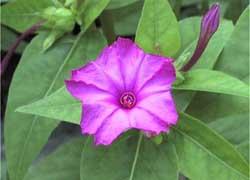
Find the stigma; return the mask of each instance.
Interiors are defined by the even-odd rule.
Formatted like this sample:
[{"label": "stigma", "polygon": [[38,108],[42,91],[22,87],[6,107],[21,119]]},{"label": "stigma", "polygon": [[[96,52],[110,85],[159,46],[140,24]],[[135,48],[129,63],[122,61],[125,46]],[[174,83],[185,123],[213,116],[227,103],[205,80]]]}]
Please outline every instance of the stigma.
[{"label": "stigma", "polygon": [[133,92],[126,92],[122,93],[122,94],[120,98],[120,103],[123,108],[130,109],[134,107],[136,103],[136,98]]}]

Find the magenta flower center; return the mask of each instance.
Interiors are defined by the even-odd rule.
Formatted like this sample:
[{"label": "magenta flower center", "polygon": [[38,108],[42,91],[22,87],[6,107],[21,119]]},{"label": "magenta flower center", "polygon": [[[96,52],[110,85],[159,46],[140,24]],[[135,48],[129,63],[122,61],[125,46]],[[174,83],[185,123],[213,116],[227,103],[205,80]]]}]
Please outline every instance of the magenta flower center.
[{"label": "magenta flower center", "polygon": [[135,93],[129,92],[125,92],[121,95],[120,99],[120,103],[122,106],[123,107],[129,109],[133,108],[135,106],[136,102],[136,98],[134,94]]}]

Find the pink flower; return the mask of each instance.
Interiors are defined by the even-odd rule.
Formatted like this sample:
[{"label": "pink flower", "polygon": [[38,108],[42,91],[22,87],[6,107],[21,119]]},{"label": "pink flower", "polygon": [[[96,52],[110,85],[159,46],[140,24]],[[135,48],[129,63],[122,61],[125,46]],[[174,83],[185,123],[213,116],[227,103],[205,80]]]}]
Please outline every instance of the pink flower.
[{"label": "pink flower", "polygon": [[94,135],[96,145],[102,144],[107,145],[111,144],[120,134],[130,129],[136,129],[141,130],[148,134],[149,133],[156,135],[162,132],[168,132],[170,127],[177,123],[178,116],[171,93],[171,86],[176,77],[174,67],[171,59],[156,55],[147,54],[129,39],[120,38],[110,46],[105,48],[101,54],[96,60],[89,63],[81,68],[72,71],[71,79],[65,81],[68,91],[75,97],[81,101],[83,106],[82,111],[81,129],[83,134],[87,134]]}]

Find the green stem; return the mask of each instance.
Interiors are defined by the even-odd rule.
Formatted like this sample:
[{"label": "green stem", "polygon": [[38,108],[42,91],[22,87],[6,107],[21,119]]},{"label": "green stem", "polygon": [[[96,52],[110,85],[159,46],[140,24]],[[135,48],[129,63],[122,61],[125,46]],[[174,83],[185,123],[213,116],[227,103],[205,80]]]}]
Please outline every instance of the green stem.
[{"label": "green stem", "polygon": [[110,11],[104,11],[101,16],[100,18],[102,27],[104,34],[105,35],[107,39],[109,44],[110,44],[115,41],[116,37],[116,35],[114,29],[113,19],[112,12]]},{"label": "green stem", "polygon": [[137,161],[139,154],[141,143],[143,138],[143,134],[141,133],[140,133],[137,145],[134,159],[133,164],[132,166],[130,175],[129,180],[133,180],[134,174],[135,169]]}]

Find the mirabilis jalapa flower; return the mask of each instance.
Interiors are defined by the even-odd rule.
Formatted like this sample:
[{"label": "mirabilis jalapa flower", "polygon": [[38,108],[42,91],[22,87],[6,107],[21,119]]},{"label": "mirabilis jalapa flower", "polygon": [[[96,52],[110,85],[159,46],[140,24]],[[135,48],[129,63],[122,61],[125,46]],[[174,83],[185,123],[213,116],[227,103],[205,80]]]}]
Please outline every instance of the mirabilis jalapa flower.
[{"label": "mirabilis jalapa flower", "polygon": [[[67,89],[71,94],[82,102],[82,111],[81,128],[83,134],[94,135],[96,145],[109,145],[122,133],[130,129],[137,129],[142,131],[147,135],[153,136],[164,132],[168,132],[172,126],[176,124],[178,120],[178,116],[174,101],[171,94],[171,87],[176,78],[176,73],[173,63],[173,59],[156,55],[146,53],[129,39],[121,38],[117,38],[119,39],[110,46],[105,48],[97,59],[78,69],[72,71],[71,79],[65,81]],[[201,36],[197,48],[201,47],[201,54],[215,30],[206,29],[206,32],[201,32]],[[212,16],[206,14],[202,22],[204,27],[209,28],[216,25],[211,24],[213,20]],[[213,13],[213,9],[208,12]]]},{"label": "mirabilis jalapa flower", "polygon": [[119,39],[110,46],[105,48],[101,54],[96,60],[89,63],[81,68],[72,71],[71,80],[66,80],[66,85],[69,92],[75,97],[81,101],[83,105],[82,112],[81,128],[83,134],[87,134],[94,135],[96,145],[102,144],[107,146],[122,133],[130,129],[137,129],[156,135],[162,132],[168,132],[170,127],[177,123],[178,115],[176,111],[175,104],[171,95],[171,85],[175,79],[175,69],[172,63],[172,59],[146,53],[130,40],[122,38],[117,38]]}]

